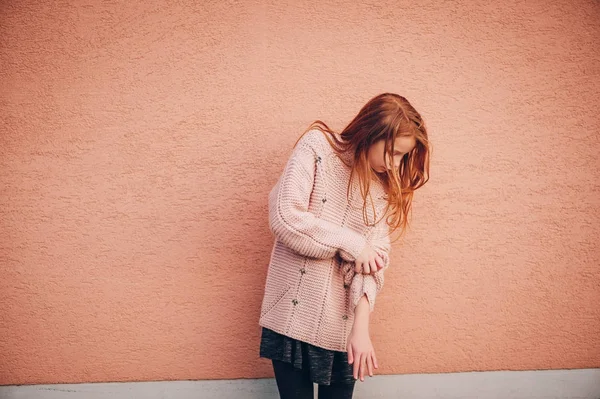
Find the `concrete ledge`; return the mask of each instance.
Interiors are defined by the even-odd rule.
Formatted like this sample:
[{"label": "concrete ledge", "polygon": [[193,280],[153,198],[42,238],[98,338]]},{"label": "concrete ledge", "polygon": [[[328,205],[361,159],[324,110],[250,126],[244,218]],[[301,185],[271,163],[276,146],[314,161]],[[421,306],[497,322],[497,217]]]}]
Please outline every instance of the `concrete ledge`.
[{"label": "concrete ledge", "polygon": [[[427,398],[466,399],[600,399],[600,369],[575,369],[569,370],[515,371],[477,372],[434,374],[417,374],[376,376],[357,383],[354,399],[384,399],[392,398],[423,399]],[[0,386],[0,399],[125,399],[133,398],[156,399],[239,399],[278,399],[278,393],[274,378],[259,379],[147,382],[64,384],[40,385]]]}]

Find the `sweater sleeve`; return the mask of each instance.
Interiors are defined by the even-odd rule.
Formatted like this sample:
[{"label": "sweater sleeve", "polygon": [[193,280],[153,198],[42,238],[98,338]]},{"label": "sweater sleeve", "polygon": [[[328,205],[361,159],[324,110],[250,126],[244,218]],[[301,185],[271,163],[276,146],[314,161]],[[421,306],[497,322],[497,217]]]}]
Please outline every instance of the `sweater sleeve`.
[{"label": "sweater sleeve", "polygon": [[269,194],[269,228],[276,238],[292,250],[304,256],[323,259],[332,258],[339,252],[343,252],[346,259],[353,260],[360,255],[366,244],[366,238],[358,232],[353,230],[319,218],[308,210],[309,203],[315,179],[316,155],[313,149],[306,143],[301,140],[296,145],[279,179]]},{"label": "sweater sleeve", "polygon": [[373,234],[373,238],[370,242],[383,259],[384,267],[373,274],[356,273],[354,269],[356,263],[352,262],[343,262],[342,267],[342,271],[344,278],[344,286],[349,287],[350,305],[352,313],[363,295],[366,295],[369,303],[370,311],[373,313],[376,297],[382,289],[384,284],[384,271],[390,266],[390,253],[391,247],[389,235],[389,229],[384,218],[377,225]]}]

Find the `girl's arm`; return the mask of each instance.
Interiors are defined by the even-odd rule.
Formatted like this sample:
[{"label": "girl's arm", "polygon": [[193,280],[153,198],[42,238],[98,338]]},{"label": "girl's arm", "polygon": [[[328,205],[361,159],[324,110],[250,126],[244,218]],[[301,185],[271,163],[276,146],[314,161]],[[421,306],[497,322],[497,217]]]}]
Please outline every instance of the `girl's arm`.
[{"label": "girl's arm", "polygon": [[370,313],[374,310],[375,300],[377,295],[382,290],[384,283],[384,271],[390,266],[390,255],[391,245],[389,235],[389,228],[385,222],[385,217],[377,225],[373,233],[373,237],[369,242],[381,256],[383,260],[383,268],[371,274],[356,273],[354,270],[354,263],[346,262],[342,262],[342,273],[344,277],[344,284],[350,288],[350,297],[351,309],[355,309],[361,299],[366,296],[369,306]]},{"label": "girl's arm", "polygon": [[354,323],[348,339],[347,347],[348,357],[348,362],[353,365],[353,374],[355,379],[360,378],[364,382],[364,375],[368,372],[369,376],[373,376],[373,370],[378,368],[378,364],[374,349],[369,334],[369,316],[370,314],[368,301],[365,295],[360,299],[355,309]]},{"label": "girl's arm", "polygon": [[369,329],[370,307],[366,295],[363,295],[359,300],[354,310],[354,318],[352,330],[357,330],[368,333]]},{"label": "girl's arm", "polygon": [[312,213],[307,210],[314,183],[315,164],[317,155],[304,136],[297,144],[292,153],[281,176],[269,194],[269,228],[276,237],[289,248],[302,255],[310,257],[323,259],[332,258],[338,253],[347,261],[352,261],[361,254],[367,243],[366,238],[361,234],[349,228],[339,226],[334,223],[318,218]]}]

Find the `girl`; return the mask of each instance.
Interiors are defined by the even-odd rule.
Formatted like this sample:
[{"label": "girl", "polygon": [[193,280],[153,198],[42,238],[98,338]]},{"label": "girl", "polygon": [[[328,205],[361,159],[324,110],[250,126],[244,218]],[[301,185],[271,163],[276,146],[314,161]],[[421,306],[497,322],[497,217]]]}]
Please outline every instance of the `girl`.
[{"label": "girl", "polygon": [[379,367],[369,333],[369,318],[384,281],[384,270],[389,266],[390,234],[399,228],[402,236],[408,225],[407,219],[414,191],[428,182],[430,145],[422,117],[403,96],[391,93],[384,93],[371,99],[341,133],[334,132],[322,121],[314,121],[297,141],[283,172],[269,194],[269,227],[275,238],[268,269],[259,322],[261,329],[260,357],[271,359],[281,399],[313,397],[313,383],[318,383],[318,398],[352,398],[355,382]]}]

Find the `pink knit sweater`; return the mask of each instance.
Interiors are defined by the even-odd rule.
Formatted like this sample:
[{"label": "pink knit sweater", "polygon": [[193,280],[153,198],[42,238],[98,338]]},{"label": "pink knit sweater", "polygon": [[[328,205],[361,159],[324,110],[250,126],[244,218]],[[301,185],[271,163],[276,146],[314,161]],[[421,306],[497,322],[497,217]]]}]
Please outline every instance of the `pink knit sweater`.
[{"label": "pink knit sweater", "polygon": [[[350,199],[346,194],[351,171],[336,154],[321,131],[311,130],[305,134],[294,148],[282,174],[269,194],[269,226],[276,239],[270,257],[260,314],[259,325],[296,339],[327,349],[346,352],[347,337],[353,325],[354,309],[361,297],[366,294],[372,313],[376,296],[384,285],[384,271],[389,265],[390,240],[384,218],[375,226],[367,226],[363,220],[362,201],[357,177],[352,187]],[[368,242],[383,255],[385,267],[371,276],[354,272],[354,261]],[[386,204],[384,188],[381,183],[373,181],[370,188],[378,220],[382,217]],[[367,195],[367,214],[370,224],[374,221],[373,209]],[[350,153],[342,157],[352,158]]]}]

